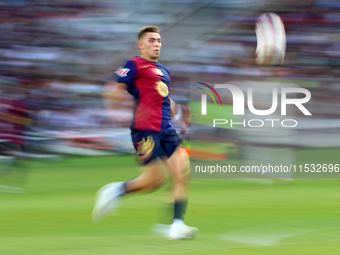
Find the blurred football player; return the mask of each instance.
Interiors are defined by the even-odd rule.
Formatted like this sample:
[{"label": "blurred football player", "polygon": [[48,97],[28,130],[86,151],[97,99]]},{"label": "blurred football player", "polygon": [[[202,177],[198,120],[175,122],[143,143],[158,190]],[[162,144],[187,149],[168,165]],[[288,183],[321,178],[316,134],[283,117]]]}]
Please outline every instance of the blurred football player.
[{"label": "blurred football player", "polygon": [[124,93],[129,92],[135,99],[134,117],[130,127],[133,144],[137,152],[139,161],[143,165],[142,174],[138,177],[124,183],[120,182],[110,183],[101,188],[97,194],[93,214],[94,221],[98,222],[108,213],[116,208],[118,200],[126,194],[141,191],[152,191],[165,184],[165,178],[163,170],[165,164],[173,182],[173,222],[168,233],[170,239],[191,239],[198,233],[197,228],[187,226],[183,221],[186,211],[190,176],[188,157],[184,157],[179,145],[180,141],[171,122],[171,116],[177,113],[177,106],[170,98],[169,94],[170,78],[170,70],[163,65],[158,63],[162,44],[158,28],[153,25],[142,29],[138,36],[138,47],[141,55],[126,61],[126,65],[115,73],[119,76],[116,80],[114,93],[106,93],[107,99],[120,101],[124,99]]},{"label": "blurred football player", "polygon": [[29,169],[22,164],[23,156],[25,150],[26,142],[24,133],[26,128],[32,121],[29,116],[30,111],[24,101],[25,97],[23,92],[16,88],[11,89],[13,90],[2,91],[0,98],[0,178],[0,192],[23,193],[23,186],[27,178]]}]

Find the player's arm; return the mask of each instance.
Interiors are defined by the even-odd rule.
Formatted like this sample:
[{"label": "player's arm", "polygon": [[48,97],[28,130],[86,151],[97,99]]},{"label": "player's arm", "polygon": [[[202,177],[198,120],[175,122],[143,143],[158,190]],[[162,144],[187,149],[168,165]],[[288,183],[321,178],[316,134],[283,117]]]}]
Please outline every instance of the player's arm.
[{"label": "player's arm", "polygon": [[183,104],[184,105],[178,104],[176,104],[170,97],[171,109],[171,113],[172,121],[182,123],[183,127],[181,131],[182,134],[185,134],[190,125],[190,110],[188,106],[189,105]]},{"label": "player's arm", "polygon": [[130,98],[128,91],[127,91],[129,87],[133,86],[135,78],[138,72],[138,68],[136,63],[132,60],[128,60],[123,68],[118,68],[115,72],[115,77],[116,75],[115,81],[111,80],[107,82],[104,91],[104,98],[107,106],[112,109],[116,109],[120,108],[121,104],[119,103],[126,103]]},{"label": "player's arm", "polygon": [[126,95],[128,86],[124,83],[122,83],[114,81],[108,81],[105,85],[104,91],[104,95],[103,96],[107,106],[109,107],[107,108],[116,108],[117,104],[118,103],[124,101],[125,98],[126,100]]},{"label": "player's arm", "polygon": [[171,117],[175,116],[177,113],[177,105],[170,97],[170,105],[171,113]]},{"label": "player's arm", "polygon": [[127,93],[128,95],[127,88],[128,90],[128,85],[124,83],[118,82],[116,82],[116,85],[113,94],[113,99],[120,102],[126,99]]}]

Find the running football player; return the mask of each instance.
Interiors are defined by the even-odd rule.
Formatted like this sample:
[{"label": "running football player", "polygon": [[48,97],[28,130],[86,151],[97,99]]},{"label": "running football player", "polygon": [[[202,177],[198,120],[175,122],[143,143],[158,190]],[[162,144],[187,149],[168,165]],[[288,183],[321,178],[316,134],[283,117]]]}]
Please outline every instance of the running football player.
[{"label": "running football player", "polygon": [[98,191],[93,212],[94,222],[99,222],[109,212],[116,209],[118,200],[126,194],[141,191],[152,191],[165,184],[165,178],[162,172],[164,164],[172,177],[173,185],[173,222],[170,228],[169,239],[192,239],[198,232],[197,228],[187,226],[183,221],[187,206],[189,183],[190,176],[188,158],[183,156],[179,146],[179,139],[171,122],[171,116],[176,114],[176,105],[169,96],[170,76],[170,70],[158,62],[162,44],[158,28],[153,25],[140,30],[138,37],[138,48],[141,56],[128,60],[123,68],[116,72],[118,76],[115,86],[114,93],[110,93],[106,96],[112,100],[122,100],[127,90],[134,98],[135,102],[134,116],[131,125],[131,134],[134,147],[137,152],[139,161],[143,165],[142,174],[138,177],[126,182],[116,182],[107,184]]}]

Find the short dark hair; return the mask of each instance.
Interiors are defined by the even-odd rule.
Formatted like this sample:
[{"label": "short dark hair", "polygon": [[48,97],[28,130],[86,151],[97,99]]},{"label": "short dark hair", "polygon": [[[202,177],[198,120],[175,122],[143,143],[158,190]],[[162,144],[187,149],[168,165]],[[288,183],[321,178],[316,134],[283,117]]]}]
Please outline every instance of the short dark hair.
[{"label": "short dark hair", "polygon": [[146,32],[147,33],[151,32],[154,33],[159,33],[159,31],[158,27],[154,26],[146,26],[148,27],[143,27],[145,28],[141,29],[138,35],[138,40],[140,40]]}]

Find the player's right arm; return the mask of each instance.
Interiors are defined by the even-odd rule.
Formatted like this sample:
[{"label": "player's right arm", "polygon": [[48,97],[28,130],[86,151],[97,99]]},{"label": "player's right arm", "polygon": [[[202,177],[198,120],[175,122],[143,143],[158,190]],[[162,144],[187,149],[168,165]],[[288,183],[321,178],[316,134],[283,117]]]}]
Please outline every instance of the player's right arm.
[{"label": "player's right arm", "polygon": [[127,96],[123,94],[128,92],[126,92],[127,85],[123,83],[119,83],[115,81],[107,81],[104,87],[103,98],[105,102],[106,108],[114,110],[119,108],[119,102],[122,102],[126,97]]},{"label": "player's right arm", "polygon": [[105,85],[104,99],[108,101],[114,102],[116,101],[120,102],[123,101],[126,96],[125,94],[128,87],[125,83],[118,82],[114,81],[108,81]]},{"label": "player's right arm", "polygon": [[[105,88],[104,93],[104,97],[106,101],[109,105],[118,105],[114,103],[118,103],[123,101],[126,100],[128,94],[127,90],[133,86],[135,77],[136,77],[138,70],[137,64],[132,60],[128,60],[125,65],[125,66],[120,68],[115,71],[116,78],[107,82]],[[111,108],[115,108],[117,107],[113,107]]]},{"label": "player's right arm", "polygon": [[126,96],[123,94],[126,94],[127,93],[128,85],[124,83],[118,82],[116,82],[116,84],[113,94],[113,99],[119,101],[123,101]]}]

